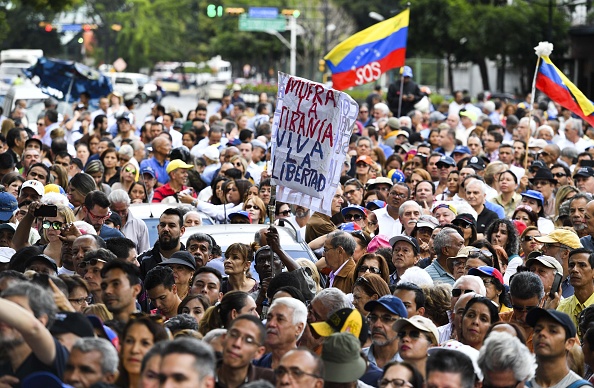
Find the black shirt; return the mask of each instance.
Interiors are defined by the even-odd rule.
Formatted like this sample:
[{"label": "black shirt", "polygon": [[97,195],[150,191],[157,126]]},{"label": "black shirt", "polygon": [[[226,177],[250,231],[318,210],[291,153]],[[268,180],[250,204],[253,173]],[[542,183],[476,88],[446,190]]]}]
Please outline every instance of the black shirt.
[{"label": "black shirt", "polygon": [[484,207],[483,211],[478,215],[477,222],[477,233],[484,233],[486,229],[494,220],[499,219],[498,215],[494,212]]}]

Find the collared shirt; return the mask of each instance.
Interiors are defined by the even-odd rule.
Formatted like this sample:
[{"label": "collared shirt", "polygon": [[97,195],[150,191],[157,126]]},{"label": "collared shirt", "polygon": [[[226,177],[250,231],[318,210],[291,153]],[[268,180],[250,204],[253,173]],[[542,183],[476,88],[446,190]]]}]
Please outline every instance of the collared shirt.
[{"label": "collared shirt", "polygon": [[557,309],[557,310],[565,313],[570,316],[576,327],[578,327],[578,321],[577,317],[581,311],[590,305],[594,304],[594,292],[584,303],[580,303],[575,295],[572,295],[571,297],[561,300]]},{"label": "collared shirt", "polygon": [[46,127],[46,131],[44,135],[41,140],[44,145],[51,146],[52,142],[51,136],[51,132],[55,129],[59,127],[59,123],[52,123]]},{"label": "collared shirt", "polygon": [[162,184],[165,184],[169,182],[169,176],[166,170],[169,163],[168,159],[161,165],[158,160],[154,157],[151,158],[142,161],[140,165],[141,170],[148,166],[152,167],[156,173],[158,182]]},{"label": "collared shirt", "polygon": [[522,198],[520,194],[514,192],[511,199],[507,205],[503,204],[502,195],[501,193],[490,201],[501,206],[504,208],[505,216],[506,218],[511,219],[516,208],[521,202]]},{"label": "collared shirt", "polygon": [[[366,356],[370,364],[372,364],[378,367],[373,351],[373,345],[374,347],[373,343],[370,347],[364,348],[362,349],[362,353]],[[398,352],[396,352],[393,356],[389,361],[389,362],[398,361],[403,361]]]},{"label": "collared shirt", "polygon": [[148,227],[143,221],[138,219],[133,216],[132,212],[128,211],[128,215],[127,220],[125,225],[121,227],[120,231],[129,239],[135,243],[137,247],[137,253],[139,254],[150,249]]},{"label": "collared shirt", "polygon": [[329,276],[330,280],[330,287],[332,287],[337,273],[339,273],[345,266],[348,262],[348,260],[344,262],[336,271],[330,272]]},{"label": "collared shirt", "polygon": [[400,279],[399,275],[398,275],[397,271],[394,271],[390,276],[389,275],[390,285],[396,285]]},{"label": "collared shirt", "polygon": [[436,258],[425,270],[431,277],[435,284],[440,282],[449,284],[453,286],[455,282],[455,278],[442,267]]},{"label": "collared shirt", "polygon": [[574,289],[572,285],[570,283],[570,276],[567,276],[563,281],[561,285],[562,289],[562,297],[564,298],[568,298],[574,295]]},{"label": "collared shirt", "polygon": [[387,205],[386,207],[378,209],[374,211],[378,220],[379,229],[381,234],[392,237],[394,236],[401,235],[403,231],[402,225],[399,219],[395,219],[390,216],[387,211]]}]

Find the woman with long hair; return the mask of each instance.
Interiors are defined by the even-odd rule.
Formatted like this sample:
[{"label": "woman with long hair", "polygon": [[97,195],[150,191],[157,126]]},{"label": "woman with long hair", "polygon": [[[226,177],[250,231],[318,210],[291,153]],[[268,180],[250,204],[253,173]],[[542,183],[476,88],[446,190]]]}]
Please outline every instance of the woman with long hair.
[{"label": "woman with long hair", "polygon": [[112,187],[112,191],[117,189],[121,189],[127,192],[129,191],[133,183],[138,181],[139,177],[139,171],[140,169],[136,161],[133,157],[121,167],[120,174],[120,181],[113,184]]},{"label": "woman with long hair", "polygon": [[49,167],[50,173],[50,175],[52,175],[54,179],[53,183],[61,187],[66,191],[68,186],[68,174],[66,169],[62,166],[57,164],[53,164],[53,165]]},{"label": "woman with long hair", "polygon": [[145,185],[140,182],[133,182],[128,190],[128,194],[130,198],[131,204],[140,203],[148,203],[148,197]]},{"label": "woman with long hair", "polygon": [[476,297],[469,300],[462,315],[462,319],[461,338],[459,339],[463,344],[468,345],[478,350],[482,347],[487,332],[492,324],[500,320],[498,309],[492,301],[485,297]]},{"label": "woman with long hair", "polygon": [[112,185],[120,180],[119,156],[115,148],[110,147],[103,151],[100,157],[100,160],[104,167],[104,170],[102,183],[104,183],[111,187]]},{"label": "woman with long hair", "polygon": [[511,219],[524,222],[527,227],[537,227],[538,217],[538,213],[534,212],[531,206],[527,205],[519,205],[514,211]]},{"label": "woman with long hair", "polygon": [[507,219],[496,219],[486,228],[485,235],[486,239],[494,246],[499,245],[507,254],[509,263],[516,258],[521,262],[521,259],[518,254],[519,246],[519,235],[515,225],[513,222]]},{"label": "woman with long hair", "polygon": [[469,245],[477,239],[476,221],[473,215],[469,213],[462,213],[457,215],[455,219],[451,222],[455,225],[461,228],[463,232],[465,241],[464,245],[467,246]]},{"label": "woman with long hair", "polygon": [[353,304],[358,311],[365,317],[370,313],[366,311],[364,307],[367,302],[381,298],[382,296],[391,294],[388,284],[378,275],[374,273],[364,273],[359,277],[358,277],[353,286],[352,292],[353,298]]},{"label": "woman with long hair", "polygon": [[194,317],[198,323],[200,322],[204,315],[206,311],[210,306],[210,302],[206,296],[201,294],[188,294],[181,302],[178,308],[178,314],[188,314]]},{"label": "woman with long hair", "polygon": [[108,195],[111,193],[111,187],[107,184],[103,182],[104,176],[105,168],[103,164],[100,160],[93,160],[88,162],[88,163],[85,167],[84,172],[92,177],[95,181],[97,189]]},{"label": "woman with long hair", "polygon": [[225,196],[223,190],[223,185],[228,179],[224,177],[219,176],[212,180],[211,187],[212,193],[211,197],[208,202],[212,203],[214,205],[220,205],[225,203]]},{"label": "woman with long hair", "polygon": [[170,339],[162,323],[163,318],[160,316],[151,316],[140,314],[130,319],[124,328],[121,339],[120,354],[120,374],[116,384],[118,387],[131,388],[136,388],[140,386],[141,372],[141,367],[144,356],[152,347],[156,343]]},{"label": "woman with long hair", "polygon": [[528,226],[522,233],[520,237],[521,256],[525,261],[528,255],[534,251],[541,251],[542,247],[542,244],[536,240],[537,237],[541,237],[542,235],[536,226]]},{"label": "woman with long hair", "polygon": [[224,269],[229,278],[224,279],[221,288],[221,292],[225,293],[229,291],[237,290],[252,293],[256,292],[259,288],[258,282],[250,276],[250,267],[254,258],[255,244],[249,245],[241,243],[234,243],[229,246],[225,252]]},{"label": "woman with long hair", "polygon": [[266,210],[265,206],[263,202],[259,197],[253,195],[244,201],[243,210],[247,211],[251,215],[251,224],[264,224],[266,217]]},{"label": "woman with long hair", "polygon": [[197,210],[206,214],[221,223],[227,222],[227,215],[242,210],[244,201],[252,184],[248,181],[244,179],[240,179],[236,180],[228,180],[221,186],[224,194],[224,204],[217,205],[203,201],[195,200]]},{"label": "woman with long hair", "polygon": [[68,201],[74,206],[73,210],[75,215],[77,214],[80,208],[84,202],[86,195],[92,191],[97,190],[96,182],[93,177],[88,174],[84,173],[78,173],[73,176],[68,184],[67,191],[66,189]]},{"label": "woman with long hair", "polygon": [[199,332],[205,336],[211,330],[222,328],[226,328],[230,322],[240,315],[247,314],[258,316],[256,304],[254,300],[248,293],[241,291],[230,291],[225,293],[220,302],[216,305],[208,308],[199,324]]}]

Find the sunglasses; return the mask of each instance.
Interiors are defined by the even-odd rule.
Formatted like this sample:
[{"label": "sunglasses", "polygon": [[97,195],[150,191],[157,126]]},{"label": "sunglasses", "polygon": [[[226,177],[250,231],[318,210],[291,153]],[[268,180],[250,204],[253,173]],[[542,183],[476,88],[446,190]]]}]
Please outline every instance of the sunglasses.
[{"label": "sunglasses", "polygon": [[535,240],[537,236],[525,236],[522,238],[522,242],[529,242]]},{"label": "sunglasses", "polygon": [[526,312],[526,313],[534,309],[539,307],[538,305],[534,306],[520,306],[512,305],[513,310],[516,312],[521,312],[519,313]]},{"label": "sunglasses", "polygon": [[64,224],[63,222],[57,221],[50,221],[44,220],[42,223],[43,230],[44,229],[49,229],[50,227],[54,229],[54,230],[58,230],[61,229]]},{"label": "sunglasses", "polygon": [[254,209],[254,210],[258,209],[259,211],[259,208],[257,206],[253,205],[246,205],[245,208],[245,210],[250,210]]},{"label": "sunglasses", "polygon": [[[379,274],[381,273],[381,270],[379,268],[375,267],[365,266],[361,266],[358,271],[361,272],[365,272],[369,271],[370,273]],[[363,279],[367,280],[368,279],[363,278]]]},{"label": "sunglasses", "polygon": [[558,178],[566,177],[567,175],[565,173],[557,172],[559,173],[555,173],[552,175]]},{"label": "sunglasses", "polygon": [[452,290],[452,296],[455,297],[459,297],[463,294],[462,293],[466,294],[469,293],[474,292],[474,290],[464,290],[456,288]]},{"label": "sunglasses", "polygon": [[79,268],[84,269],[88,266],[93,266],[98,265],[96,264],[100,262],[102,263],[106,263],[106,261],[101,259],[93,258],[92,259],[80,262],[79,264]]},{"label": "sunglasses", "polygon": [[422,334],[421,331],[417,330],[411,330],[405,331],[407,330],[402,330],[398,332],[398,338],[403,339],[407,336],[412,339],[415,340],[419,339],[420,338]]},{"label": "sunglasses", "polygon": [[363,217],[361,214],[346,214],[344,217],[346,221],[359,221],[364,218]]},{"label": "sunglasses", "polygon": [[282,211],[276,214],[279,214],[277,215],[289,216],[290,214],[290,210],[284,210],[286,211]]},{"label": "sunglasses", "polygon": [[136,174],[136,169],[129,166],[128,166],[124,168],[124,171],[129,173]]},{"label": "sunglasses", "polygon": [[357,230],[357,231],[350,232],[352,236],[358,237],[364,240],[365,244],[368,245],[370,241],[368,239],[365,235],[361,230]]}]

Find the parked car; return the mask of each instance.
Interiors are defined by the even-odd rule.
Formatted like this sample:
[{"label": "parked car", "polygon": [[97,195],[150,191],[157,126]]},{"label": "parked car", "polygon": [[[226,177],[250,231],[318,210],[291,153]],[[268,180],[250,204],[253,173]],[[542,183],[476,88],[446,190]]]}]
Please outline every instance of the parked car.
[{"label": "parked car", "polygon": [[174,96],[180,97],[181,85],[176,79],[172,78],[164,78],[159,81],[161,86],[166,93],[167,94],[176,95]]},{"label": "parked car", "polygon": [[114,91],[116,91],[123,95],[125,100],[132,100],[137,105],[147,102],[150,99],[155,100],[157,95],[157,86],[151,82],[150,78],[146,75],[138,73],[105,73],[110,77]]},{"label": "parked car", "polygon": [[[143,220],[148,227],[149,235],[149,242],[151,246],[158,240],[158,233],[157,228],[161,214],[167,209],[170,208],[185,206],[189,208],[190,206],[173,203],[168,204],[166,203],[145,203],[141,204],[131,204],[129,210],[135,218]],[[213,225],[214,221],[208,215],[201,213],[202,225]],[[187,232],[183,235],[188,235]],[[193,229],[192,227],[187,229]]]}]

